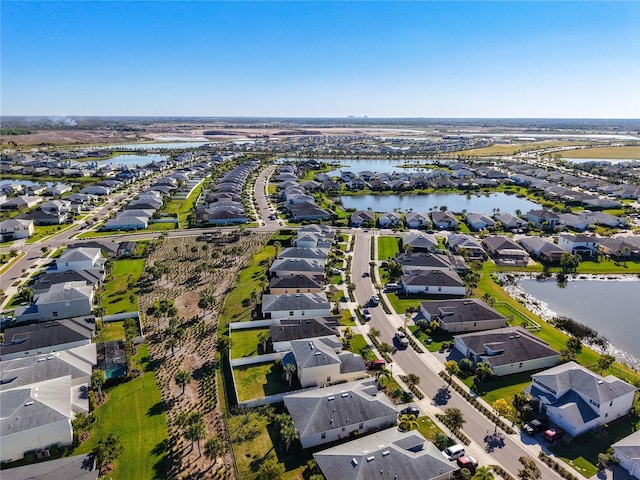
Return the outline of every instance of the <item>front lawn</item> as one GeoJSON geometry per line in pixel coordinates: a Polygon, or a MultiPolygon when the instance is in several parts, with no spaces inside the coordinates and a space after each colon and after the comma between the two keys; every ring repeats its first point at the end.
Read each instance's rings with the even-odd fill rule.
{"type": "Polygon", "coordinates": [[[446,435],[433,421],[430,417],[426,416],[421,416],[417,418],[418,426],[418,431],[427,439],[434,442],[437,434],[442,433],[446,435]]]}
{"type": "Polygon", "coordinates": [[[471,375],[463,379],[463,383],[472,389],[490,405],[498,399],[503,398],[511,405],[512,400],[516,393],[523,391],[523,389],[531,384],[531,375],[535,374],[545,369],[539,369],[503,376],[494,376],[489,380],[474,386],[474,376],[471,375]]]}
{"type": "Polygon", "coordinates": [[[233,370],[236,385],[238,401],[240,402],[284,392],[291,390],[287,382],[278,371],[274,362],[265,363],[234,367],[233,370]]]}
{"type": "Polygon", "coordinates": [[[136,285],[139,277],[143,274],[145,259],[123,259],[114,261],[111,273],[111,280],[104,285],[104,304],[107,315],[134,311],[138,311],[138,289],[136,285]]]}
{"type": "Polygon", "coordinates": [[[264,332],[269,332],[269,328],[255,328],[257,329],[235,330],[231,331],[231,358],[236,358],[256,356],[261,353],[262,346],[258,336],[264,332]]]}
{"type": "Polygon", "coordinates": [[[395,258],[396,254],[400,252],[400,237],[388,236],[380,236],[378,239],[378,260],[387,260],[391,258],[395,258]]]}
{"type": "Polygon", "coordinates": [[[116,465],[110,477],[115,480],[144,479],[166,479],[168,465],[167,456],[167,427],[165,410],[153,371],[150,371],[147,345],[140,345],[134,359],[143,372],[140,376],[116,385],[107,390],[108,400],[95,410],[97,420],[88,439],[72,451],[70,455],[85,454],[92,451],[99,439],[104,438],[110,433],[118,435],[125,450],[116,461],[116,465]]]}

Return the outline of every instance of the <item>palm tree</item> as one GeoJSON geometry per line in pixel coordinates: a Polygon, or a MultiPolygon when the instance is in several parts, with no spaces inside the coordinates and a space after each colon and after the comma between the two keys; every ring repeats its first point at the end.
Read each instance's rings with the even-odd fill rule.
{"type": "Polygon", "coordinates": [[[291,388],[294,375],[294,374],[297,370],[297,366],[293,363],[288,363],[285,367],[284,369],[286,377],[287,382],[288,380],[289,388],[291,388]]]}
{"type": "Polygon", "coordinates": [[[220,437],[211,437],[205,442],[204,447],[204,454],[206,458],[210,460],[214,460],[214,466],[217,462],[217,458],[221,456],[225,452],[225,448],[223,443],[220,437]]]}
{"type": "Polygon", "coordinates": [[[492,376],[493,372],[489,363],[485,362],[479,362],[476,366],[475,373],[474,371],[475,376],[478,381],[483,382],[492,376]]]}
{"type": "Polygon", "coordinates": [[[266,331],[263,331],[258,334],[258,339],[262,346],[262,352],[266,354],[267,348],[267,343],[270,337],[270,333],[267,329],[266,331]]]}
{"type": "Polygon", "coordinates": [[[408,431],[418,429],[417,415],[413,414],[402,414],[399,419],[399,425],[400,429],[404,431],[408,431]]]}
{"type": "Polygon", "coordinates": [[[165,345],[165,347],[168,351],[170,348],[172,357],[174,356],[174,351],[175,347],[177,347],[179,343],[178,339],[173,335],[172,335],[166,340],[165,345]]]}
{"type": "Polygon", "coordinates": [[[445,410],[444,414],[443,423],[448,426],[451,431],[454,432],[460,430],[466,421],[465,421],[462,413],[459,409],[454,407],[450,407],[445,410]]]}
{"type": "Polygon", "coordinates": [[[184,394],[187,383],[188,384],[191,382],[192,378],[191,374],[188,371],[184,370],[180,370],[175,374],[174,379],[177,385],[182,387],[182,394],[184,394]]]}
{"type": "Polygon", "coordinates": [[[391,380],[392,376],[391,372],[388,369],[384,368],[377,373],[377,380],[380,387],[384,389],[389,383],[391,380]]]}
{"type": "Polygon", "coordinates": [[[200,445],[201,441],[206,437],[206,428],[201,415],[198,419],[188,424],[184,433],[185,438],[191,441],[191,449],[193,449],[193,444],[197,442],[198,448],[199,456],[201,456],[201,452],[200,445]]]}
{"type": "Polygon", "coordinates": [[[481,466],[476,469],[476,473],[475,474],[472,478],[472,480],[494,480],[495,477],[493,471],[487,466],[481,466]]]}
{"type": "Polygon", "coordinates": [[[420,377],[415,374],[411,373],[410,373],[405,377],[405,381],[410,388],[414,387],[420,383],[420,377]]]}
{"type": "Polygon", "coordinates": [[[102,387],[106,381],[106,375],[104,370],[100,369],[95,369],[92,373],[91,378],[91,382],[94,387],[98,389],[98,393],[101,398],[102,396],[102,387]]]}
{"type": "Polygon", "coordinates": [[[289,450],[291,443],[299,438],[298,432],[292,423],[288,422],[281,427],[280,431],[280,435],[285,443],[285,451],[289,450]]]}
{"type": "Polygon", "coordinates": [[[445,369],[446,371],[449,375],[449,387],[451,384],[454,376],[459,374],[461,370],[458,364],[455,360],[450,360],[446,362],[445,363],[445,369]]]}
{"type": "Polygon", "coordinates": [[[99,440],[93,451],[98,466],[101,470],[109,464],[113,463],[118,456],[125,450],[119,438],[112,433],[109,433],[107,437],[99,440]]]}

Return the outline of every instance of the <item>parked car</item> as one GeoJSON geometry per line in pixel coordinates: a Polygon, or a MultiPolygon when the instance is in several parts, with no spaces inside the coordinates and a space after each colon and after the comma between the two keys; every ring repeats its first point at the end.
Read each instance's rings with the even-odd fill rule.
{"type": "Polygon", "coordinates": [[[365,362],[365,367],[369,370],[379,370],[383,369],[386,364],[387,363],[383,360],[382,359],[378,359],[374,360],[365,362]]]}
{"type": "Polygon", "coordinates": [[[409,345],[409,340],[406,336],[402,331],[397,331],[394,336],[395,341],[398,343],[399,347],[403,348],[407,348],[409,345]]]}
{"type": "Polygon", "coordinates": [[[385,289],[390,290],[395,290],[400,288],[399,284],[394,282],[390,282],[385,284],[385,289]]]}
{"type": "Polygon", "coordinates": [[[420,415],[420,411],[417,407],[413,406],[410,406],[405,408],[400,411],[400,414],[413,415],[419,416],[420,415]]]}
{"type": "Polygon", "coordinates": [[[566,433],[563,429],[558,427],[554,427],[549,429],[545,431],[543,435],[544,439],[550,442],[555,442],[561,439],[566,433]]]}
{"type": "Polygon", "coordinates": [[[365,321],[369,321],[371,318],[371,314],[370,312],[366,307],[363,311],[363,316],[365,320],[365,321]]]}
{"type": "Polygon", "coordinates": [[[440,453],[442,453],[444,457],[451,461],[455,460],[465,455],[465,447],[459,444],[455,444],[448,447],[440,453]]]}
{"type": "Polygon", "coordinates": [[[370,277],[370,273],[366,271],[364,272],[363,272],[362,276],[363,278],[370,277]]]}
{"type": "Polygon", "coordinates": [[[371,298],[371,303],[374,305],[378,305],[380,301],[379,296],[377,294],[373,294],[371,298]]]}
{"type": "Polygon", "coordinates": [[[476,458],[468,455],[465,455],[457,459],[457,464],[460,469],[465,468],[469,470],[473,474],[476,470],[478,466],[478,462],[476,458]]]}
{"type": "Polygon", "coordinates": [[[539,432],[543,431],[548,428],[548,422],[543,419],[534,419],[524,425],[523,429],[527,434],[532,436],[539,432]]]}

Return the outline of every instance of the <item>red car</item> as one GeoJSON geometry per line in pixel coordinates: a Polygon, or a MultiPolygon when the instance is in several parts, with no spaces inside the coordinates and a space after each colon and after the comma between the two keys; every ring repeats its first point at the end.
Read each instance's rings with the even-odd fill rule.
{"type": "Polygon", "coordinates": [[[549,429],[545,431],[543,435],[544,439],[550,442],[554,442],[560,439],[564,436],[566,432],[562,429],[558,427],[554,427],[549,429]]]}

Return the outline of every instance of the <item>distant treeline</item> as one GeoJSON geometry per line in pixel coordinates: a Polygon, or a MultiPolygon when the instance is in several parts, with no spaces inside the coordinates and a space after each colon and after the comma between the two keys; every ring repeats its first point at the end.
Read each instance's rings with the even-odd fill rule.
{"type": "Polygon", "coordinates": [[[0,128],[0,135],[25,135],[35,133],[36,131],[31,129],[23,128],[0,128]]]}

